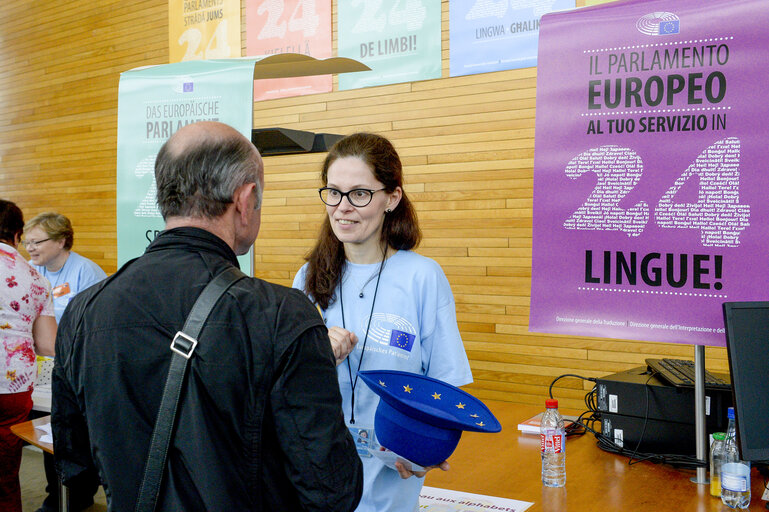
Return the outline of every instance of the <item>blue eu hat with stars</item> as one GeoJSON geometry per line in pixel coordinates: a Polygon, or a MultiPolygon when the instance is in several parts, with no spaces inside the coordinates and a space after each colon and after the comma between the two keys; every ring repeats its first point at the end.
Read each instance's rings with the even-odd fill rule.
{"type": "Polygon", "coordinates": [[[457,387],[434,378],[407,372],[391,370],[359,372],[360,378],[381,398],[375,414],[374,430],[380,444],[400,456],[422,466],[431,466],[439,464],[448,458],[456,448],[463,430],[481,432],[500,432],[501,424],[481,401],[457,387]]]}

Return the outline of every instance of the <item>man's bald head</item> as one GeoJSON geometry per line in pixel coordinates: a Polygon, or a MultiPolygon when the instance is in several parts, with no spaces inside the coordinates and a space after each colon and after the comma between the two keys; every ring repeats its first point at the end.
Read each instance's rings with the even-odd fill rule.
{"type": "Polygon", "coordinates": [[[258,199],[260,204],[263,175],[261,158],[253,144],[235,129],[223,123],[204,121],[182,127],[170,137],[158,153],[155,164],[155,174],[157,186],[157,202],[164,219],[171,217],[187,217],[211,219],[221,216],[232,201],[235,190],[244,184],[256,183],[258,199]]]}
{"type": "Polygon", "coordinates": [[[184,126],[175,132],[166,142],[170,154],[175,157],[182,153],[188,149],[208,142],[220,144],[227,140],[242,138],[242,135],[235,129],[223,123],[212,121],[203,121],[184,126]]]}

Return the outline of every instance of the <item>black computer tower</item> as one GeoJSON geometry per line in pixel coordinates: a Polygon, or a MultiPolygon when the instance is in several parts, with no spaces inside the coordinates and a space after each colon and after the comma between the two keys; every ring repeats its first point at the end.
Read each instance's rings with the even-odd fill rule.
{"type": "MultiPolygon", "coordinates": [[[[602,433],[626,449],[647,453],[690,455],[696,455],[694,389],[676,387],[669,384],[661,378],[647,371],[647,367],[643,366],[596,379],[596,406],[601,418],[602,433]]],[[[731,390],[705,389],[706,432],[710,433],[727,430],[727,408],[732,405],[731,390]]]]}

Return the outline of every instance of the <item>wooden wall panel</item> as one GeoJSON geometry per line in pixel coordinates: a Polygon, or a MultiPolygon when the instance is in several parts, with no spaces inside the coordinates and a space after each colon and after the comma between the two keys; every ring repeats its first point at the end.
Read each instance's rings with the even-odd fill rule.
{"type": "Polygon", "coordinates": [[[141,0],[130,3],[113,0],[94,2],[77,0],[64,3],[23,0],[4,4],[4,17],[0,24],[0,92],[0,196],[17,202],[28,219],[42,211],[57,210],[71,218],[75,232],[74,250],[92,259],[109,273],[116,271],[116,239],[115,186],[117,91],[119,73],[137,66],[168,62],[167,2],[153,0],[141,0]]]}
{"type": "MultiPolygon", "coordinates": [[[[476,381],[468,388],[479,397],[541,404],[554,377],[567,373],[597,377],[644,364],[645,357],[693,357],[692,346],[537,334],[527,331],[530,279],[536,68],[449,78],[448,0],[442,0],[442,79],[338,92],[336,76],[332,93],[265,101],[254,105],[254,127],[279,127],[344,134],[365,130],[390,137],[404,159],[407,192],[416,204],[425,239],[418,251],[440,262],[452,284],[460,327],[476,381]]],[[[74,249],[100,264],[109,273],[116,271],[115,184],[117,92],[119,73],[138,66],[168,62],[167,2],[163,0],[39,2],[25,0],[5,4],[0,37],[0,196],[18,202],[28,218],[45,210],[57,210],[72,218],[76,235],[74,249]]],[[[267,156],[263,227],[255,247],[256,275],[288,286],[313,242],[324,213],[316,192],[322,154],[267,156]]],[[[565,406],[579,407],[591,384],[575,379],[561,379],[554,390],[565,406]]],[[[707,348],[707,368],[725,372],[728,366],[724,348],[707,348]]]]}

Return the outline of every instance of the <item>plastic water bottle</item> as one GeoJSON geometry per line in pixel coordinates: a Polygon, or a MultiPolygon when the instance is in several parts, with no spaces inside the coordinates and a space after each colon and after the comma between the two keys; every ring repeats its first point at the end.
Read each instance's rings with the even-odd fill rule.
{"type": "Polygon", "coordinates": [[[740,460],[738,448],[736,442],[736,431],[734,410],[731,406],[728,410],[729,421],[724,444],[724,458],[721,470],[721,501],[730,508],[739,508],[744,509],[748,508],[751,499],[750,464],[740,460]]]}
{"type": "Polygon", "coordinates": [[[724,457],[724,445],[725,433],[721,432],[713,433],[714,440],[711,446],[710,455],[710,494],[715,497],[720,497],[721,493],[721,485],[720,481],[721,469],[724,457]]]}
{"type": "Polygon", "coordinates": [[[565,457],[566,439],[563,419],[558,410],[558,401],[554,399],[547,399],[546,404],[546,410],[540,423],[542,471],[542,481],[545,486],[556,487],[564,487],[566,480],[565,457]]]}

